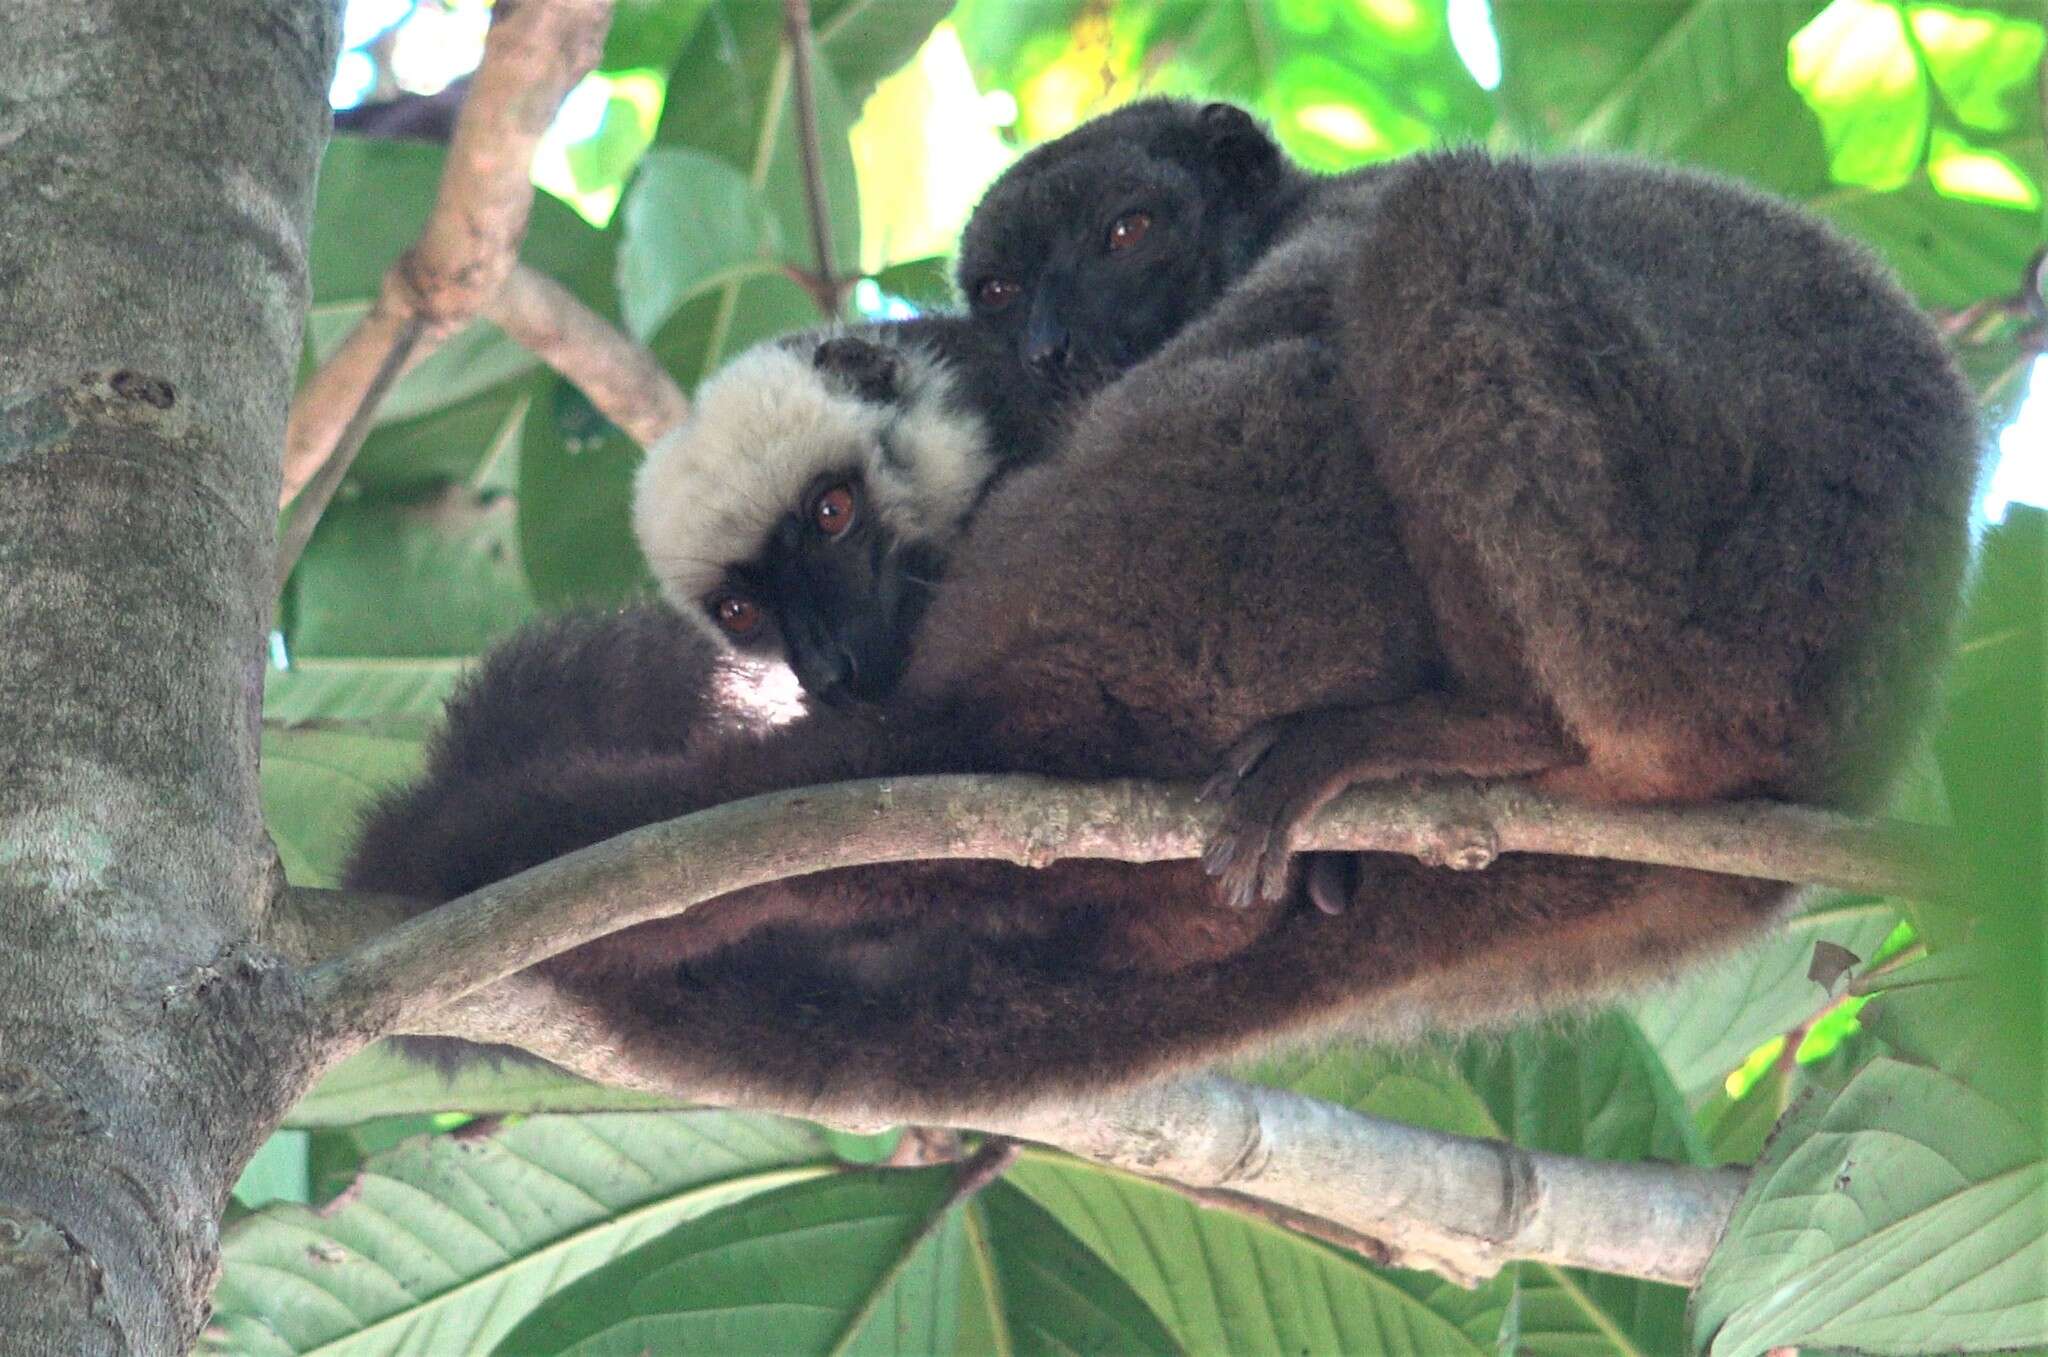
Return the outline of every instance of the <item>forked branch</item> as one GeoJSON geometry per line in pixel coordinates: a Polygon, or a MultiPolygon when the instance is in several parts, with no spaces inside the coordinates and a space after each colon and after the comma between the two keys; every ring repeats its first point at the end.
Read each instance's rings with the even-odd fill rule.
{"type": "MultiPolygon", "coordinates": [[[[613,0],[528,0],[505,8],[491,25],[483,58],[456,123],[435,205],[417,243],[392,265],[369,312],[295,397],[286,435],[281,506],[296,501],[293,538],[302,545],[324,506],[302,494],[325,467],[321,482],[331,496],[361,440],[343,441],[351,423],[365,430],[389,382],[476,316],[509,275],[524,237],[532,200],[530,169],[535,148],[567,93],[596,64],[609,24],[613,0]]],[[[280,555],[278,578],[288,576],[296,552],[280,555]]]]}

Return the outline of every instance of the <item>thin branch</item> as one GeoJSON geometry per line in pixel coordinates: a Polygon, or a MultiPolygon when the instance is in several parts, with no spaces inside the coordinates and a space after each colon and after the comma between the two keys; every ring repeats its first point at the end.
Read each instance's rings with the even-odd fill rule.
{"type": "Polygon", "coordinates": [[[826,319],[836,319],[840,310],[842,286],[835,274],[829,198],[825,184],[814,80],[815,45],[812,27],[810,0],[784,0],[785,31],[790,53],[797,138],[816,267],[815,274],[807,276],[806,285],[826,319]]]}
{"type": "Polygon", "coordinates": [[[1197,1187],[1162,1179],[1160,1184],[1205,1210],[1220,1210],[1257,1219],[1285,1230],[1310,1237],[1383,1266],[1395,1266],[1394,1252],[1385,1242],[1333,1222],[1235,1190],[1197,1187]]]}
{"type": "Polygon", "coordinates": [[[360,399],[343,427],[329,456],[322,462],[292,504],[289,519],[280,534],[274,577],[274,590],[282,591],[317,524],[369,433],[381,402],[409,364],[425,328],[423,318],[412,314],[399,320],[389,346],[361,391],[360,399]]]}
{"type": "Polygon", "coordinates": [[[645,449],[682,422],[688,412],[688,402],[680,388],[649,351],[585,306],[568,289],[525,265],[515,264],[502,286],[487,302],[484,315],[512,338],[576,386],[604,416],[645,449]]]}
{"type": "MultiPolygon", "coordinates": [[[[515,6],[501,6],[451,139],[437,200],[418,241],[388,271],[375,306],[335,355],[299,390],[287,429],[281,504],[289,504],[340,451],[345,428],[375,407],[373,386],[416,317],[422,321],[409,357],[416,362],[476,316],[513,267],[531,209],[530,167],[534,150],[566,94],[596,63],[610,19],[613,0],[526,0],[515,6]]],[[[308,534],[317,513],[303,513],[308,534]]]]}
{"type": "MultiPolygon", "coordinates": [[[[366,1038],[413,1029],[433,1011],[484,985],[599,936],[767,881],[832,868],[921,859],[996,859],[1037,866],[1071,856],[1143,862],[1197,857],[1221,810],[1196,800],[1192,788],[1128,781],[1077,783],[1027,777],[955,776],[877,780],[789,791],[732,803],[635,831],[560,858],[436,908],[318,966],[308,976],[309,1000],[334,1032],[366,1038]],[[802,854],[763,854],[765,843],[805,844],[802,854]]],[[[1557,802],[1510,784],[1487,787],[1459,781],[1423,789],[1359,788],[1322,814],[1300,847],[1398,852],[1465,871],[1486,866],[1502,851],[1615,859],[1923,897],[1941,880],[1942,835],[1913,826],[1865,824],[1824,812],[1773,804],[1737,804],[1654,810],[1580,806],[1557,802]]]]}
{"type": "Polygon", "coordinates": [[[1052,1144],[1087,1158],[1204,1190],[1247,1194],[1378,1242],[1397,1266],[1425,1268],[1469,1285],[1491,1275],[1508,1260],[1529,1259],[1687,1285],[1697,1281],[1746,1181],[1747,1171],[1655,1163],[1599,1162],[1522,1149],[1501,1142],[1406,1126],[1284,1090],[1201,1076],[978,1120],[982,1129],[1052,1144]]]}

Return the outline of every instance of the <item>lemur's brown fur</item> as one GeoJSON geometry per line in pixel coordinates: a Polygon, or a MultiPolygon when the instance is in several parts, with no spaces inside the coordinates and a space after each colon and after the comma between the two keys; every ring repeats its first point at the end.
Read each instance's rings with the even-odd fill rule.
{"type": "MultiPolygon", "coordinates": [[[[1604,997],[1750,937],[1787,902],[1790,887],[1674,869],[1520,855],[1464,875],[1381,854],[1336,860],[1314,908],[1286,860],[1286,831],[1346,782],[1423,773],[1518,775],[1593,800],[1679,802],[1757,795],[1856,808],[1868,804],[1930,699],[1961,574],[1977,437],[1971,400],[1931,329],[1865,256],[1801,214],[1715,180],[1636,164],[1527,163],[1454,151],[1328,189],[1202,318],[1082,406],[1058,455],[1011,477],[982,503],[923,621],[903,683],[880,726],[828,713],[667,750],[616,742],[476,771],[442,750],[425,781],[372,817],[352,883],[439,899],[625,828],[760,790],[865,775],[976,770],[1219,779],[1231,822],[1212,855],[1222,888],[1196,864],[935,864],[816,873],[719,901],[681,921],[636,928],[546,964],[558,982],[613,1015],[625,1044],[673,1071],[834,1105],[930,1110],[1095,1087],[1205,1060],[1278,1036],[1340,1028],[1386,1036],[1467,1027],[1604,997]]],[[[458,714],[467,723],[527,707],[526,681],[485,671],[458,714]]],[[[676,668],[679,709],[699,679],[676,668]]]]}

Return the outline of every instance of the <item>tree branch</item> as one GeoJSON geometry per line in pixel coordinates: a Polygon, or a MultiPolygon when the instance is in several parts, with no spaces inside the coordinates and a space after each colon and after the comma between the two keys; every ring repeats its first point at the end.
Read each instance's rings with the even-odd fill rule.
{"type": "MultiPolygon", "coordinates": [[[[289,504],[330,460],[344,463],[331,474],[337,482],[354,450],[344,451],[343,433],[352,421],[375,414],[375,376],[391,364],[415,318],[422,322],[412,353],[396,359],[401,376],[406,361],[418,361],[476,316],[513,268],[533,201],[530,173],[533,152],[566,94],[596,64],[609,23],[613,0],[526,0],[501,9],[490,29],[483,57],[456,123],[436,203],[417,243],[391,267],[370,313],[298,392],[287,427],[281,505],[289,504]]],[[[308,535],[318,513],[302,513],[308,535]]]]}
{"type": "Polygon", "coordinates": [[[840,311],[842,287],[835,274],[829,199],[824,179],[814,80],[815,42],[812,28],[810,0],[784,0],[785,31],[790,55],[797,138],[816,267],[815,275],[804,276],[804,282],[826,320],[836,319],[840,311]]]}
{"type": "MultiPolygon", "coordinates": [[[[319,465],[292,503],[290,517],[280,532],[274,576],[274,591],[282,591],[317,524],[368,435],[383,399],[412,361],[425,327],[418,314],[396,318],[388,347],[367,380],[327,459],[319,465]]],[[[385,328],[380,318],[377,329],[385,328]]]]}
{"type": "MultiPolygon", "coordinates": [[[[1289,1092],[1211,1076],[1101,1094],[1064,1105],[963,1110],[953,1122],[961,1128],[1046,1144],[1168,1184],[1201,1203],[1237,1210],[1361,1253],[1382,1264],[1424,1268],[1471,1286],[1514,1259],[1527,1258],[1685,1284],[1696,1281],[1742,1190],[1744,1172],[1647,1163],[1593,1163],[1395,1123],[1289,1092]]],[[[816,1109],[677,1084],[610,1040],[602,1017],[537,976],[515,975],[454,1002],[408,1031],[516,1045],[593,1081],[691,1101],[813,1116],[816,1109]]],[[[375,929],[403,907],[396,902],[338,892],[292,891],[269,940],[305,960],[343,942],[350,929],[375,929]]],[[[850,1123],[866,1131],[902,1120],[880,1107],[850,1123]]]]}
{"type": "MultiPolygon", "coordinates": [[[[317,967],[308,977],[310,1002],[336,1032],[366,1039],[414,1027],[425,1015],[485,984],[599,936],[764,882],[830,868],[932,858],[985,858],[1038,866],[1069,856],[1140,862],[1196,857],[1221,809],[1197,801],[1191,789],[1127,781],[1076,783],[1026,777],[956,776],[877,780],[775,793],[643,828],[542,865],[423,914],[317,967]],[[802,853],[763,853],[769,843],[802,844],[802,853]]],[[[1865,824],[1823,812],[1774,804],[1714,805],[1665,810],[1586,807],[1551,801],[1518,786],[1445,783],[1423,790],[1372,788],[1353,791],[1321,816],[1301,847],[1399,852],[1465,871],[1485,867],[1502,851],[1617,859],[1885,893],[1927,895],[1940,878],[1943,837],[1914,826],[1865,824]]]]}
{"type": "Polygon", "coordinates": [[[645,449],[686,418],[689,402],[680,388],[649,351],[585,306],[568,289],[525,265],[515,264],[502,286],[487,302],[483,314],[512,338],[581,390],[594,407],[645,449]]]}

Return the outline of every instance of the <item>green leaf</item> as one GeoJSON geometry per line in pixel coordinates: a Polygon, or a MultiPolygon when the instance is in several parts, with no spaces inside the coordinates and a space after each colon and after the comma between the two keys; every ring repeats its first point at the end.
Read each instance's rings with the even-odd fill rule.
{"type": "Polygon", "coordinates": [[[269,1137],[244,1169],[233,1189],[235,1200],[248,1208],[258,1208],[272,1201],[304,1203],[309,1200],[310,1180],[308,1160],[311,1137],[304,1131],[280,1130],[269,1137]]]}
{"type": "Polygon", "coordinates": [[[375,795],[416,775],[420,765],[420,742],[418,734],[392,734],[381,730],[320,727],[279,728],[266,726],[261,739],[261,779],[265,821],[291,883],[304,886],[335,885],[355,837],[359,813],[375,795]]]}
{"type": "Polygon", "coordinates": [[[1500,1040],[1466,1042],[1457,1063],[1493,1112],[1496,1135],[1524,1147],[1604,1159],[1661,1159],[1693,1163],[1705,1162],[1704,1146],[1697,1140],[1688,1110],[1652,1046],[1634,1022],[1610,1012],[1572,1024],[1567,1031],[1551,1026],[1516,1030],[1500,1040]]]}
{"type": "Polygon", "coordinates": [[[1628,1009],[1689,1103],[1706,1098],[1763,1042],[1795,1030],[1825,1008],[1833,997],[1807,977],[1816,942],[1826,941],[1844,947],[1868,962],[1900,919],[1898,907],[1887,902],[1861,901],[1834,895],[1785,924],[1770,940],[1690,975],[1678,983],[1629,1004],[1628,1009]]]}
{"type": "Polygon", "coordinates": [[[382,1118],[426,1115],[455,1110],[481,1115],[674,1110],[678,1103],[654,1095],[599,1086],[539,1064],[472,1065],[449,1078],[433,1068],[402,1057],[391,1047],[377,1044],[329,1071],[285,1118],[285,1126],[299,1128],[346,1126],[382,1118]]]}
{"type": "MultiPolygon", "coordinates": [[[[1817,124],[1799,103],[1787,80],[1787,44],[1822,7],[1822,0],[1696,0],[1662,32],[1641,57],[1573,127],[1567,141],[1578,147],[1620,150],[1741,170],[1761,164],[1791,170],[1798,179],[1825,183],[1817,124]],[[1772,131],[1771,145],[1762,149],[1740,134],[1743,123],[1772,131]],[[1811,141],[1810,151],[1795,140],[1802,132],[1811,141]]],[[[1638,42],[1647,35],[1648,23],[1634,34],[1638,42]]]]}
{"type": "Polygon", "coordinates": [[[858,107],[881,80],[895,72],[917,53],[938,23],[947,18],[953,7],[953,0],[831,0],[813,6],[813,28],[820,56],[830,68],[850,107],[858,107]]]}
{"type": "Polygon", "coordinates": [[[964,1209],[952,1200],[958,1170],[947,1166],[913,1171],[856,1171],[793,1186],[746,1201],[672,1233],[554,1296],[504,1339],[498,1350],[509,1353],[931,1352],[956,1350],[964,1332],[998,1336],[997,1351],[1173,1351],[1159,1324],[1123,1283],[1037,1207],[999,1182],[964,1209]]]}
{"type": "Polygon", "coordinates": [[[263,708],[266,721],[283,725],[319,721],[358,721],[388,718],[411,718],[430,723],[438,718],[444,703],[468,663],[460,659],[312,658],[295,659],[289,669],[266,669],[263,708]]]}
{"type": "Polygon", "coordinates": [[[1481,1339],[1426,1304],[1396,1279],[1358,1259],[1271,1224],[1221,1208],[1202,1208],[1155,1184],[1039,1152],[1028,1152],[1006,1177],[1123,1278],[1188,1352],[1236,1354],[1356,1353],[1491,1354],[1499,1310],[1480,1317],[1481,1339]]]}
{"type": "Polygon", "coordinates": [[[894,264],[874,275],[875,284],[886,294],[902,298],[920,309],[944,309],[954,305],[955,297],[949,260],[941,255],[894,264]]]}
{"type": "Polygon", "coordinates": [[[732,165],[709,154],[685,147],[667,146],[648,152],[624,201],[621,214],[623,237],[618,259],[620,293],[628,332],[643,339],[655,333],[685,302],[725,282],[774,270],[782,251],[777,225],[748,177],[732,165]]]}
{"type": "Polygon", "coordinates": [[[1790,1344],[1876,1353],[1975,1352],[2048,1341],[2048,1172],[2023,1126],[1967,1085],[1937,1070],[1880,1057],[1859,1071],[1832,1100],[1819,1092],[1793,1113],[1770,1145],[1703,1279],[1694,1303],[1693,1340],[1712,1354],[1736,1357],[1790,1344]]]}
{"type": "Polygon", "coordinates": [[[1695,1122],[1713,1163],[1751,1164],[1759,1157],[1772,1129],[1788,1107],[1793,1074],[1781,1064],[1774,1063],[1771,1069],[1753,1083],[1740,1099],[1731,1099],[1724,1089],[1715,1089],[1696,1115],[1695,1122]]]}
{"type": "Polygon", "coordinates": [[[1183,1351],[1138,1294],[1108,1265],[1041,1206],[1017,1188],[1000,1181],[977,1196],[968,1213],[970,1260],[983,1274],[962,1288],[977,1297],[992,1325],[1005,1330],[1001,1350],[1025,1353],[1174,1353],[1183,1351]]]}
{"type": "Polygon", "coordinates": [[[203,1350],[214,1353],[433,1354],[486,1351],[543,1297],[687,1220],[760,1192],[829,1171],[830,1157],[817,1137],[797,1123],[759,1116],[705,1112],[528,1118],[487,1135],[421,1137],[375,1158],[341,1201],[319,1214],[294,1206],[267,1208],[237,1225],[224,1243],[224,1279],[215,1297],[217,1330],[203,1350]]]}
{"type": "Polygon", "coordinates": [[[1611,0],[1492,0],[1491,11],[1501,51],[1502,78],[1498,93],[1504,115],[1518,142],[1538,147],[1556,147],[1627,81],[1692,7],[1695,0],[1636,0],[1619,6],[1611,0]]]}
{"type": "Polygon", "coordinates": [[[293,655],[361,658],[370,656],[465,657],[482,652],[494,639],[535,614],[518,557],[514,499],[457,484],[434,495],[402,503],[339,499],[324,515],[294,573],[289,643],[293,655]]]}
{"type": "Polygon", "coordinates": [[[504,382],[469,398],[452,403],[415,418],[384,421],[373,430],[348,472],[347,485],[375,498],[399,500],[416,498],[453,482],[498,474],[499,451],[515,440],[527,405],[530,380],[504,382]]]}
{"type": "Polygon", "coordinates": [[[378,1118],[342,1127],[329,1127],[308,1133],[307,1167],[311,1178],[310,1195],[299,1199],[310,1204],[328,1202],[340,1196],[359,1178],[374,1157],[391,1151],[410,1139],[437,1134],[467,1121],[459,1114],[421,1114],[378,1118]]]}
{"type": "MultiPolygon", "coordinates": [[[[707,21],[698,28],[677,69],[689,71],[689,80],[673,82],[656,139],[659,145],[693,148],[741,172],[750,188],[764,200],[777,225],[785,252],[782,262],[814,269],[791,74],[779,7],[750,0],[713,0],[707,21]]],[[[837,274],[849,278],[859,271],[859,225],[856,176],[847,134],[856,105],[839,83],[834,58],[845,53],[852,38],[829,43],[826,34],[858,33],[866,17],[895,7],[849,0],[813,9],[821,61],[813,70],[818,132],[837,274]]]]}
{"type": "Polygon", "coordinates": [[[643,452],[622,433],[599,419],[595,436],[570,437],[567,429],[587,422],[588,402],[566,382],[552,381],[524,423],[518,461],[518,537],[522,567],[535,597],[544,604],[616,604],[650,590],[650,578],[631,526],[632,487],[643,452]]]}
{"type": "Polygon", "coordinates": [[[2010,295],[2020,290],[2028,257],[2044,242],[2041,215],[1943,197],[1922,180],[1894,192],[1879,194],[1848,187],[1809,199],[1807,206],[1880,251],[1924,307],[1957,309],[1982,299],[2010,295]]]}
{"type": "Polygon", "coordinates": [[[667,71],[709,7],[709,0],[617,0],[598,68],[605,71],[641,68],[667,71]]]}

